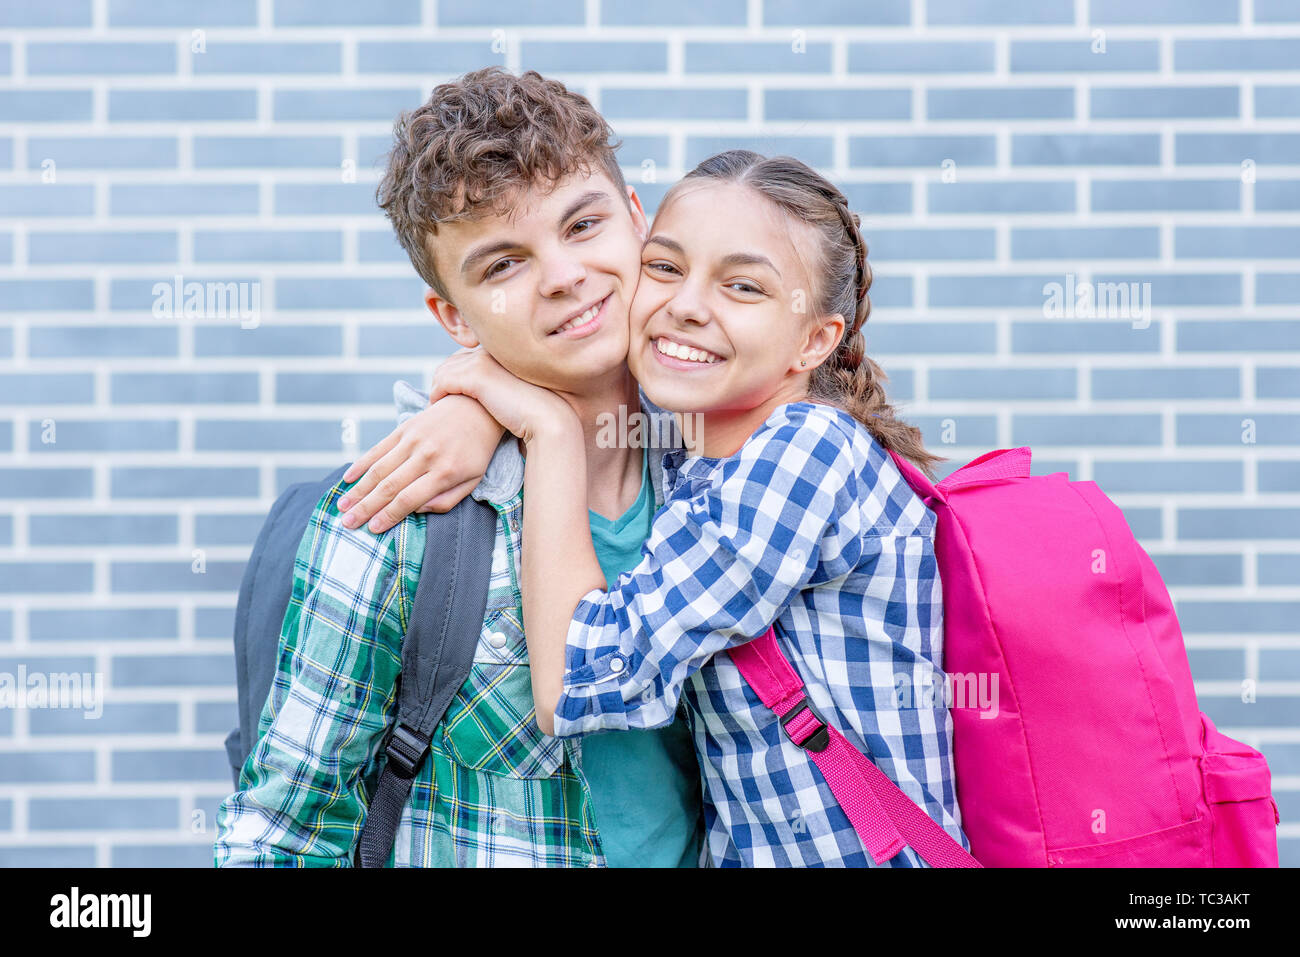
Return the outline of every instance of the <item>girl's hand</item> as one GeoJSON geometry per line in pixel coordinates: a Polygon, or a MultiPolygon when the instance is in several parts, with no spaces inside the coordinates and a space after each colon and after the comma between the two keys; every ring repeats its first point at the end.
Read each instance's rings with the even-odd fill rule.
{"type": "Polygon", "coordinates": [[[528,442],[541,432],[558,425],[562,428],[576,422],[576,416],[569,404],[552,391],[521,380],[504,368],[480,347],[469,351],[462,350],[438,367],[430,394],[431,401],[450,395],[465,395],[476,399],[506,430],[528,442]]]}
{"type": "Polygon", "coordinates": [[[499,424],[478,402],[464,395],[451,395],[411,417],[353,463],[342,478],[347,482],[361,478],[339,501],[344,527],[355,528],[370,520],[369,530],[377,534],[391,528],[413,512],[448,512],[476,487],[487,468],[504,432],[499,424]]]}

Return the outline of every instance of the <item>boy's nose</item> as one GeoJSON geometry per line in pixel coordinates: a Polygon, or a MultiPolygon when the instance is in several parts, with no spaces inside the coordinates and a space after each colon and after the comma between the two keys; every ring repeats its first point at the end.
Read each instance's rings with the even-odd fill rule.
{"type": "Polygon", "coordinates": [[[540,261],[541,276],[539,290],[542,295],[549,298],[572,293],[586,277],[588,271],[580,261],[568,258],[557,257],[540,261]]]}

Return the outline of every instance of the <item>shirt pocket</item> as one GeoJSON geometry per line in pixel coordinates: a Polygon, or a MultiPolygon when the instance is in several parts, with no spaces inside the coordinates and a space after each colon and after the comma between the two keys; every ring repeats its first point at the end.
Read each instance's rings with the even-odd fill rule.
{"type": "Polygon", "coordinates": [[[486,612],[478,643],[475,650],[474,662],[485,664],[528,664],[527,647],[522,627],[522,613],[518,606],[489,606],[486,612]]]}
{"type": "Polygon", "coordinates": [[[442,725],[444,747],[453,760],[467,769],[516,778],[548,778],[563,766],[565,758],[564,740],[542,733],[536,722],[530,669],[527,664],[476,661],[466,682],[454,696],[442,725]]]}

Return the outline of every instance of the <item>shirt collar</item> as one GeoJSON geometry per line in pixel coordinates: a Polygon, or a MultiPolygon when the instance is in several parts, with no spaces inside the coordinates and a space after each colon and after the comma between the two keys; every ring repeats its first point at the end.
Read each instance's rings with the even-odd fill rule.
{"type": "Polygon", "coordinates": [[[503,436],[482,478],[470,495],[477,500],[498,505],[507,505],[519,494],[523,486],[524,468],[524,459],[519,450],[517,437],[507,431],[503,436]]]}
{"type": "Polygon", "coordinates": [[[684,448],[676,448],[665,453],[663,457],[663,468],[668,488],[674,488],[683,481],[710,478],[716,467],[719,459],[695,455],[694,457],[684,448]]]}

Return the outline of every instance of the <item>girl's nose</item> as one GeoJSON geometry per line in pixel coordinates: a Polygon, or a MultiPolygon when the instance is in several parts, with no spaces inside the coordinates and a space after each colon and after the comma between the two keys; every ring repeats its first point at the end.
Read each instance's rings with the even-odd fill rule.
{"type": "Polygon", "coordinates": [[[667,314],[673,320],[680,323],[691,322],[698,324],[705,324],[711,320],[708,311],[702,297],[683,286],[678,292],[666,305],[667,314]]]}

